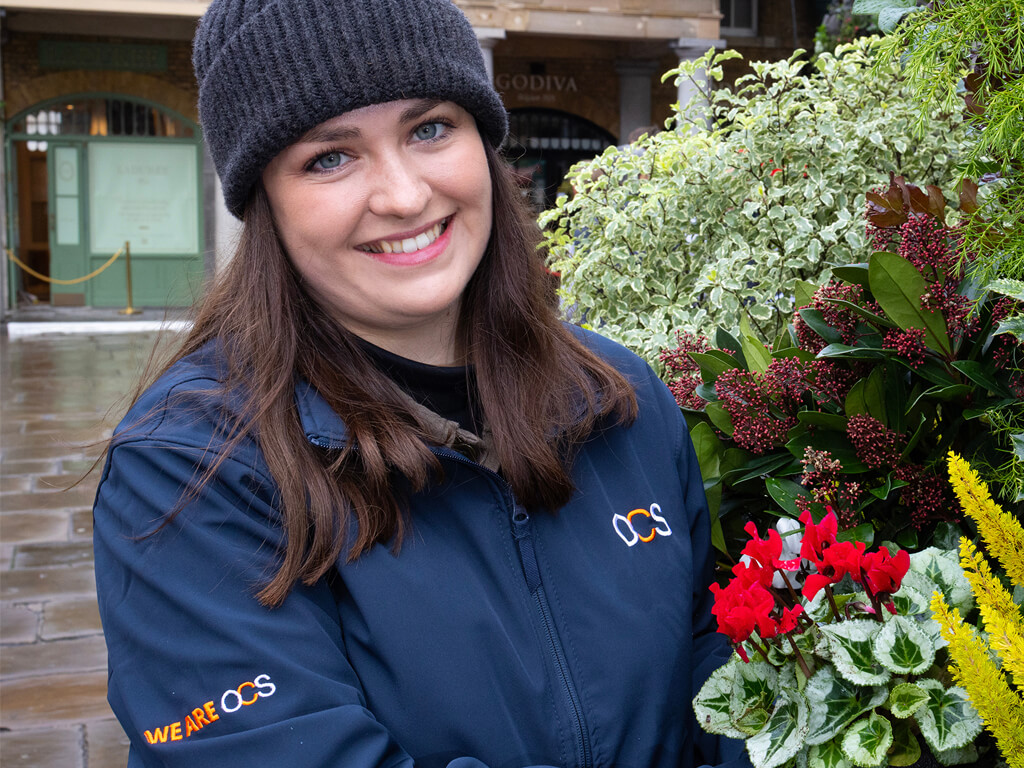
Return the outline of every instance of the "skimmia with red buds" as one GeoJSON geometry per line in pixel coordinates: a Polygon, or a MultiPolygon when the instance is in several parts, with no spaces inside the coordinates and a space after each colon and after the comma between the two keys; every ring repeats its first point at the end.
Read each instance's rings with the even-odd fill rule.
{"type": "Polygon", "coordinates": [[[928,605],[936,591],[968,611],[972,605],[971,593],[954,551],[931,548],[913,554],[887,545],[869,551],[864,543],[850,539],[831,509],[817,521],[809,510],[799,517],[803,529],[785,529],[800,538],[798,559],[783,559],[783,538],[775,528],[761,537],[754,522],[744,526],[749,537],[726,585],[711,585],[718,628],[731,640],[737,654],[708,679],[693,703],[699,722],[709,732],[746,740],[749,756],[755,768],[790,766],[910,766],[921,756],[923,743],[945,765],[972,764],[979,758],[974,742],[983,724],[962,689],[944,683],[944,645],[928,605]]]}

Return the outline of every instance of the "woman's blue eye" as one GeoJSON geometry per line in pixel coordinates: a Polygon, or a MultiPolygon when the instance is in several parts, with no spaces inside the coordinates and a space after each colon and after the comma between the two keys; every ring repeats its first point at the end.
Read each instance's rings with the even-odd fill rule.
{"type": "Polygon", "coordinates": [[[423,124],[417,128],[415,132],[416,138],[422,140],[430,140],[438,138],[444,132],[445,124],[438,122],[423,124]]]}
{"type": "Polygon", "coordinates": [[[314,167],[321,170],[330,170],[339,167],[344,162],[344,156],[339,152],[330,152],[319,157],[314,163],[314,167]]]}

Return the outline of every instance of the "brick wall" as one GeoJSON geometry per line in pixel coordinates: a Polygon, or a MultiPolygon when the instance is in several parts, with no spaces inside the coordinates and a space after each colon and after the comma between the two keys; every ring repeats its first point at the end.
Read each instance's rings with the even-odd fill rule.
{"type": "Polygon", "coordinates": [[[82,92],[112,92],[147,99],[165,106],[196,121],[196,89],[190,60],[191,50],[190,43],[182,41],[162,41],[58,35],[11,31],[4,47],[3,65],[6,96],[5,119],[47,99],[82,92]],[[43,40],[93,42],[108,44],[158,44],[166,48],[168,67],[165,72],[143,73],[120,71],[61,70],[40,68],[38,60],[39,41],[43,40]]]}

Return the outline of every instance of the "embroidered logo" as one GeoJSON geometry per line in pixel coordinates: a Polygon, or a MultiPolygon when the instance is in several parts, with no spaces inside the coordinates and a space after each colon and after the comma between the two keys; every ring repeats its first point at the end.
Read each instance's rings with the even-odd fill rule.
{"type": "Polygon", "coordinates": [[[253,680],[244,682],[236,688],[226,690],[222,695],[220,701],[220,713],[213,701],[208,701],[201,706],[194,709],[182,720],[144,732],[146,740],[149,744],[159,744],[171,741],[180,741],[221,719],[222,714],[234,713],[244,706],[250,706],[262,698],[273,696],[276,691],[276,685],[271,682],[269,675],[263,674],[256,676],[253,680]]]}
{"type": "Polygon", "coordinates": [[[640,508],[632,510],[627,515],[615,514],[613,518],[613,526],[617,534],[629,548],[640,542],[647,543],[653,541],[657,535],[668,536],[672,535],[672,531],[666,519],[660,515],[661,509],[658,503],[653,503],[649,510],[640,508]]]}

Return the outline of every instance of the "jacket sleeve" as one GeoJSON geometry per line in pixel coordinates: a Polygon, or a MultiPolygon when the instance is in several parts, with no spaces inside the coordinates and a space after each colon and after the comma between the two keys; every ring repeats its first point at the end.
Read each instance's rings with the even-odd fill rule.
{"type": "MultiPolygon", "coordinates": [[[[709,587],[713,580],[715,555],[711,540],[711,523],[699,464],[683,418],[672,396],[662,387],[671,402],[672,409],[682,429],[682,443],[679,455],[679,474],[682,484],[686,508],[690,511],[690,533],[692,545],[693,581],[692,605],[693,615],[693,669],[691,699],[696,695],[711,673],[726,662],[734,652],[725,636],[717,632],[717,624],[711,612],[713,597],[709,587]]],[[[695,731],[696,764],[716,765],[722,768],[749,768],[750,764],[744,742],[707,733],[700,726],[690,709],[691,724],[695,731]]]]}
{"type": "Polygon", "coordinates": [[[194,476],[217,458],[209,450],[148,440],[129,441],[112,448],[93,510],[98,595],[109,657],[108,700],[131,740],[134,766],[250,766],[259,765],[374,767],[412,766],[412,762],[369,711],[356,676],[347,661],[334,598],[326,579],[311,586],[298,585],[278,609],[266,609],[254,594],[277,567],[281,538],[272,483],[255,468],[230,458],[223,460],[214,479],[197,492],[187,491],[194,476]]]}

